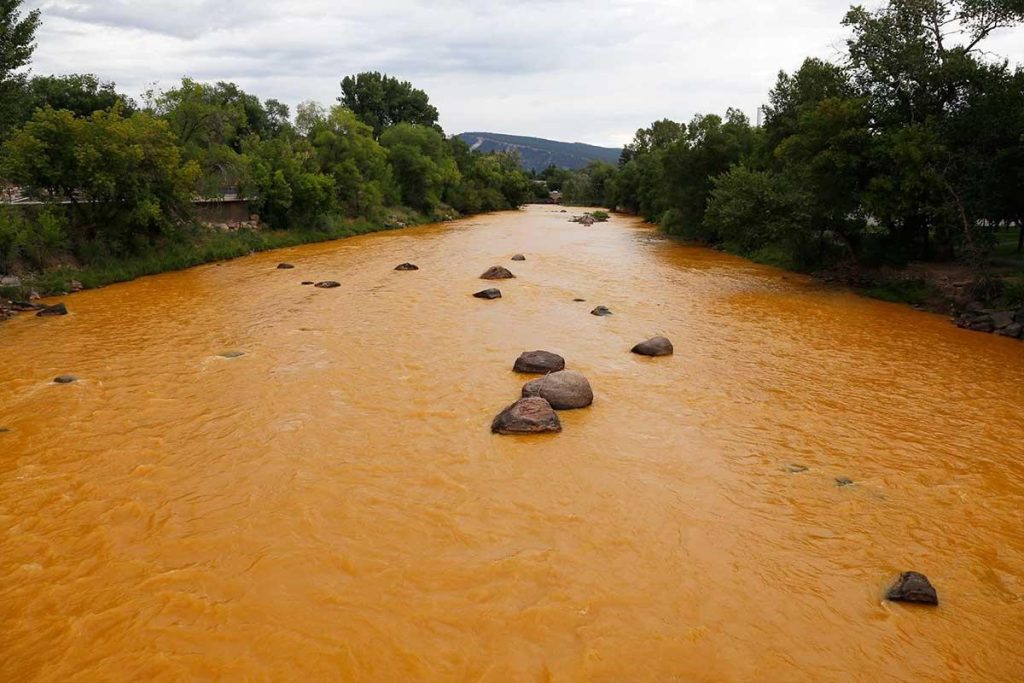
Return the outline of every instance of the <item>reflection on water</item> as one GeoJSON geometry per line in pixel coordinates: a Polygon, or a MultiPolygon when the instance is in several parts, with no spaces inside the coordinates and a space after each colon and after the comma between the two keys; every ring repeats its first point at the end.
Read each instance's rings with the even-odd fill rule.
{"type": "Polygon", "coordinates": [[[1024,353],[1019,342],[959,330],[940,317],[864,299],[718,253],[676,246],[630,218],[583,228],[547,206],[261,255],[74,295],[64,319],[20,318],[0,326],[0,428],[0,528],[0,679],[15,681],[190,679],[277,680],[670,681],[1016,681],[1024,678],[1024,535],[1024,353]],[[597,394],[593,408],[562,414],[563,434],[539,439],[491,436],[490,419],[516,396],[523,379],[510,371],[520,351],[551,349],[588,376],[597,394]],[[881,601],[887,583],[905,568],[925,572],[940,591],[940,608],[920,609],[881,601]],[[497,301],[474,300],[482,270],[499,263],[514,270],[497,301]],[[675,357],[645,360],[627,351],[655,333],[673,339],[675,357]],[[299,282],[341,281],[340,289],[318,291],[299,282]],[[67,372],[81,381],[60,387],[50,380],[67,372]],[[615,312],[605,319],[588,315],[600,303],[615,312]],[[394,272],[404,260],[419,265],[418,272],[394,272]]]}

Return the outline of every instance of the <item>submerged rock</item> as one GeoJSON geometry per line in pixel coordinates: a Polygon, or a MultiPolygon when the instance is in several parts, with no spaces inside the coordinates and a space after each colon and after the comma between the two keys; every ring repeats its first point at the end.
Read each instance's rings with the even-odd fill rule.
{"type": "Polygon", "coordinates": [[[295,266],[291,264],[287,263],[279,263],[276,268],[280,270],[293,269],[295,268],[295,266]]]}
{"type": "Polygon", "coordinates": [[[489,280],[510,279],[515,277],[509,270],[501,266],[493,266],[483,273],[480,277],[482,279],[489,280]]]}
{"type": "Polygon", "coordinates": [[[406,262],[396,266],[394,270],[399,271],[415,271],[419,270],[418,266],[411,263],[406,262]]]}
{"type": "Polygon", "coordinates": [[[43,306],[43,308],[36,313],[37,317],[63,316],[69,314],[64,303],[59,303],[51,306],[43,306]]]}
{"type": "Polygon", "coordinates": [[[475,293],[472,295],[476,298],[493,300],[494,299],[498,299],[502,297],[502,294],[500,290],[495,288],[490,288],[475,293]]]}
{"type": "Polygon", "coordinates": [[[925,575],[912,571],[902,572],[897,580],[888,590],[885,597],[888,601],[910,602],[933,605],[938,605],[937,592],[925,575]]]}
{"type": "Polygon", "coordinates": [[[306,286],[314,285],[315,283],[312,281],[303,281],[302,280],[301,285],[306,286]]]}
{"type": "Polygon", "coordinates": [[[528,382],[521,391],[524,397],[538,396],[548,401],[555,410],[565,410],[585,408],[593,403],[593,391],[585,376],[577,372],[565,370],[549,374],[541,378],[528,382]]]}
{"type": "Polygon", "coordinates": [[[600,305],[602,306],[598,306],[591,311],[591,314],[595,316],[602,317],[612,315],[612,313],[606,306],[600,305]]]}
{"type": "Polygon", "coordinates": [[[510,259],[513,261],[526,261],[526,257],[522,254],[516,254],[510,259]]]}
{"type": "Polygon", "coordinates": [[[843,476],[835,478],[835,483],[836,481],[837,486],[842,487],[852,486],[854,483],[854,481],[847,477],[843,476]]]}
{"type": "Polygon", "coordinates": [[[317,282],[314,286],[318,288],[327,289],[336,288],[341,286],[339,282],[333,281],[320,281],[322,282],[317,282]]]}
{"type": "Polygon", "coordinates": [[[784,470],[790,473],[802,473],[806,472],[810,469],[806,466],[798,464],[789,464],[784,466],[784,470]]]}
{"type": "Polygon", "coordinates": [[[232,351],[227,351],[219,354],[220,357],[228,359],[233,359],[241,357],[245,355],[245,352],[234,350],[232,351]]]}
{"type": "Polygon", "coordinates": [[[513,370],[516,372],[526,374],[545,374],[562,371],[565,367],[565,362],[564,358],[557,354],[541,350],[523,352],[515,362],[513,370]]]}
{"type": "Polygon", "coordinates": [[[580,298],[575,298],[574,297],[573,302],[586,302],[586,299],[580,298]]]}
{"type": "Polygon", "coordinates": [[[503,434],[524,434],[558,432],[562,430],[559,418],[547,400],[537,397],[527,397],[520,400],[505,409],[493,420],[491,428],[492,433],[503,434]]]}
{"type": "Polygon", "coordinates": [[[660,336],[652,338],[633,347],[631,351],[635,354],[653,357],[668,356],[674,353],[673,345],[666,337],[660,336]]]}
{"type": "Polygon", "coordinates": [[[61,375],[54,378],[53,382],[57,384],[68,384],[73,383],[78,381],[78,377],[71,375],[61,375]]]}

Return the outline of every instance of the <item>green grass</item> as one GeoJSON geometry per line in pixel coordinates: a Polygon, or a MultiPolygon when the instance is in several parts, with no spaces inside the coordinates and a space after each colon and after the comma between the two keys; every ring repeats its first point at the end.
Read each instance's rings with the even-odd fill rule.
{"type": "MultiPolygon", "coordinates": [[[[244,256],[252,253],[312,243],[334,240],[389,229],[380,222],[356,220],[344,222],[329,228],[314,230],[240,230],[229,232],[198,228],[174,240],[166,240],[141,255],[107,259],[76,268],[62,267],[38,275],[23,277],[23,286],[19,288],[9,287],[0,292],[1,297],[13,299],[25,298],[32,289],[45,295],[68,292],[70,280],[77,280],[87,288],[96,288],[141,277],[244,256]]],[[[425,218],[403,214],[403,218],[409,225],[427,222],[425,218]]]]}
{"type": "Polygon", "coordinates": [[[863,290],[867,296],[889,302],[916,305],[922,305],[941,297],[941,293],[933,286],[922,280],[899,280],[885,283],[863,290]]]}

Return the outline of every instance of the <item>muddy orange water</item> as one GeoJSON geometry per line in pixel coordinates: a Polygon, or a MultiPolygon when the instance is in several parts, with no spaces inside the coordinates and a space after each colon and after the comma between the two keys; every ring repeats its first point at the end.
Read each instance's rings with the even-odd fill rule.
{"type": "Polygon", "coordinates": [[[465,681],[1021,681],[1024,675],[1024,344],[956,329],[947,319],[863,298],[722,254],[673,244],[630,217],[583,228],[548,206],[265,254],[69,296],[66,318],[21,317],[0,326],[0,432],[0,681],[232,680],[465,681]],[[490,419],[517,396],[524,379],[510,371],[517,354],[534,348],[558,352],[593,381],[597,402],[588,410],[562,413],[563,434],[530,438],[491,436],[490,419]],[[897,572],[926,572],[940,593],[938,609],[886,603],[880,597],[897,572]],[[473,299],[482,270],[499,263],[516,272],[497,302],[473,299]],[[675,357],[648,360],[629,354],[630,346],[656,333],[675,341],[675,357]],[[299,286],[306,280],[340,280],[334,291],[299,286]],[[51,384],[63,372],[81,377],[76,385],[51,384]],[[608,319],[588,314],[599,303],[613,309],[608,319]],[[405,260],[420,265],[418,273],[391,270],[405,260]]]}

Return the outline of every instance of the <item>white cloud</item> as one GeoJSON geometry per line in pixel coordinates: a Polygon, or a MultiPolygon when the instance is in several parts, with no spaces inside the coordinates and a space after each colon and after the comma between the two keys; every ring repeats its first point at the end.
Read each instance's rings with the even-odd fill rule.
{"type": "MultiPolygon", "coordinates": [[[[167,87],[184,75],[211,81],[234,81],[249,92],[295,104],[309,98],[332,104],[344,75],[375,69],[410,80],[427,91],[440,110],[446,131],[487,130],[601,144],[623,144],[636,128],[662,117],[687,120],[694,114],[735,106],[751,114],[763,103],[779,69],[794,70],[806,56],[836,57],[846,35],[839,23],[849,4],[846,0],[777,1],[731,0],[609,0],[600,3],[580,0],[377,0],[373,2],[308,0],[38,0],[25,5],[42,7],[45,16],[33,67],[36,73],[91,72],[117,82],[122,90],[136,96],[154,82],[167,87]]],[[[1020,29],[994,37],[989,48],[1016,61],[1024,60],[1020,29]]]]}

